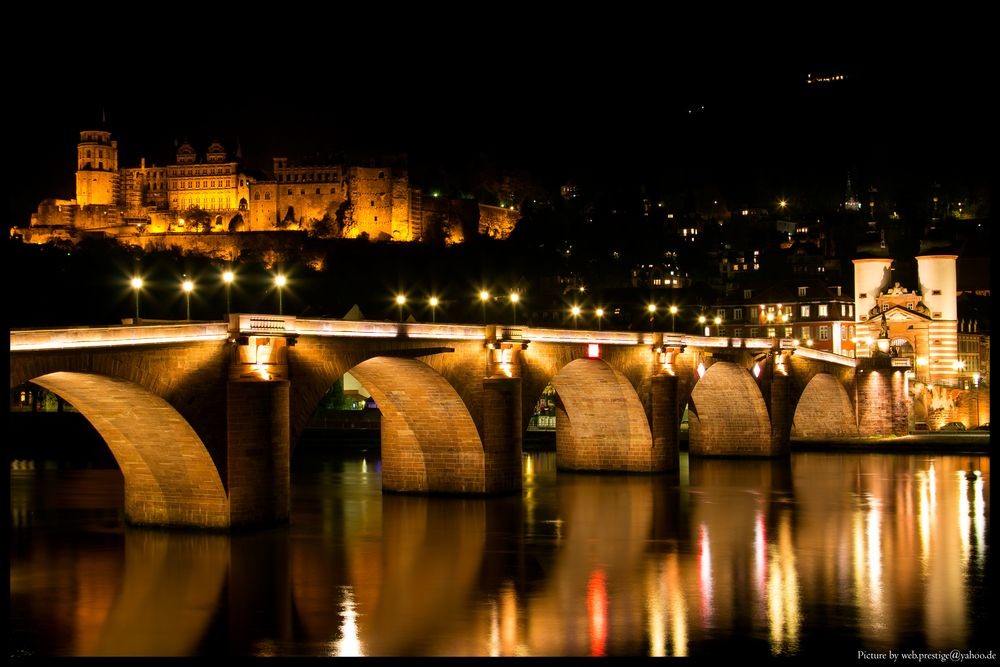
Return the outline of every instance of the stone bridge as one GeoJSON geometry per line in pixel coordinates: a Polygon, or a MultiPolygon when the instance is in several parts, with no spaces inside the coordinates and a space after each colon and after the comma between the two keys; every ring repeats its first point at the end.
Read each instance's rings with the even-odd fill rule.
{"type": "Polygon", "coordinates": [[[131,523],[225,528],[285,521],[289,510],[289,458],[294,443],[331,385],[349,371],[370,392],[381,412],[382,485],[385,492],[491,494],[514,492],[521,488],[522,432],[536,402],[550,383],[556,393],[557,464],[561,469],[630,472],[676,472],[683,407],[687,406],[691,455],[772,457],[788,454],[790,436],[821,439],[840,436],[902,434],[907,428],[907,382],[904,370],[794,346],[791,340],[713,338],[675,334],[351,321],[258,315],[232,315],[229,322],[10,331],[10,387],[32,381],[76,406],[104,438],[124,473],[126,516],[131,523]]]}

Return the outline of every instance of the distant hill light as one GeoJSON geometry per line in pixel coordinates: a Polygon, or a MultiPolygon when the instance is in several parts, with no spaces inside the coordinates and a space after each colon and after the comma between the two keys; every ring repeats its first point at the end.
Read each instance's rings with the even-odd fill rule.
{"type": "Polygon", "coordinates": [[[824,84],[841,82],[847,79],[847,74],[836,73],[826,74],[818,74],[808,73],[805,79],[807,84],[824,84]]]}

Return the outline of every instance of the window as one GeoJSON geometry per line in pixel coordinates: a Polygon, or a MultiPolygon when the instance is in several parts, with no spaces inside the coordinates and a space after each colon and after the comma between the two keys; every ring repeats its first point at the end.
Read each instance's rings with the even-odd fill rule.
{"type": "Polygon", "coordinates": [[[867,297],[867,293],[859,293],[859,298],[862,299],[866,299],[867,297]]]}
{"type": "Polygon", "coordinates": [[[774,327],[771,327],[767,328],[767,337],[770,338],[775,338],[776,336],[776,330],[774,327]]]}
{"type": "Polygon", "coordinates": [[[320,188],[316,188],[315,190],[315,194],[320,194],[320,188]]]}
{"type": "Polygon", "coordinates": [[[335,194],[335,188],[330,188],[330,194],[335,194]]]}
{"type": "Polygon", "coordinates": [[[287,194],[290,195],[292,195],[292,189],[290,188],[287,189],[287,194]]]}
{"type": "Polygon", "coordinates": [[[741,308],[734,308],[733,317],[735,321],[741,321],[743,318],[743,309],[741,308]]]}
{"type": "MultiPolygon", "coordinates": [[[[746,290],[743,290],[743,298],[746,299],[750,299],[752,295],[752,290],[748,289],[744,289],[746,290]]],[[[744,265],[744,269],[746,268],[744,265]]]]}
{"type": "Polygon", "coordinates": [[[882,307],[882,312],[886,312],[889,308],[889,305],[887,304],[883,304],[882,307]]]}
{"type": "Polygon", "coordinates": [[[846,304],[841,303],[843,304],[840,304],[840,313],[842,317],[846,316],[846,304]]]}
{"type": "Polygon", "coordinates": [[[742,335],[742,329],[740,328],[734,328],[733,331],[733,336],[738,338],[743,336],[742,335]]]}
{"type": "Polygon", "coordinates": [[[935,296],[939,296],[942,294],[941,290],[932,290],[931,294],[935,296]]]}
{"type": "Polygon", "coordinates": [[[385,177],[385,175],[383,171],[379,171],[378,174],[378,178],[380,179],[384,179],[385,177]]]}
{"type": "Polygon", "coordinates": [[[798,297],[802,297],[806,296],[807,292],[807,287],[798,287],[798,297]]]}
{"type": "Polygon", "coordinates": [[[378,220],[378,216],[374,216],[374,222],[377,222],[378,220]]]}
{"type": "Polygon", "coordinates": [[[254,200],[260,200],[260,192],[255,192],[254,195],[254,200]]]}
{"type": "Polygon", "coordinates": [[[716,314],[720,319],[725,320],[726,316],[726,314],[725,316],[726,310],[723,308],[717,310],[716,314]]]}
{"type": "Polygon", "coordinates": [[[788,338],[792,337],[793,333],[792,334],[793,328],[789,326],[785,326],[783,330],[783,334],[782,334],[784,338],[788,338]]]}
{"type": "Polygon", "coordinates": [[[808,305],[801,305],[800,308],[800,316],[805,318],[811,316],[811,307],[808,305]]]}
{"type": "Polygon", "coordinates": [[[372,200],[371,199],[370,204],[373,208],[375,205],[375,204],[374,200],[372,200]]]}
{"type": "Polygon", "coordinates": [[[808,340],[811,335],[811,328],[808,326],[802,326],[800,332],[800,337],[804,340],[808,340]]]}
{"type": "Polygon", "coordinates": [[[826,341],[824,340],[829,340],[830,332],[830,326],[819,326],[818,329],[818,336],[819,340],[826,341]]]}
{"type": "Polygon", "coordinates": [[[756,338],[758,335],[758,328],[754,327],[751,327],[749,331],[749,336],[752,338],[756,338]]]}
{"type": "Polygon", "coordinates": [[[909,310],[913,310],[913,303],[911,302],[906,304],[906,309],[909,310]]]}
{"type": "Polygon", "coordinates": [[[300,194],[303,195],[305,194],[305,189],[303,188],[300,189],[300,194]]]}
{"type": "Polygon", "coordinates": [[[266,200],[270,200],[270,194],[269,192],[265,192],[264,195],[264,199],[266,200]]]}
{"type": "Polygon", "coordinates": [[[818,306],[818,317],[829,317],[828,311],[828,307],[825,303],[818,306]]]}

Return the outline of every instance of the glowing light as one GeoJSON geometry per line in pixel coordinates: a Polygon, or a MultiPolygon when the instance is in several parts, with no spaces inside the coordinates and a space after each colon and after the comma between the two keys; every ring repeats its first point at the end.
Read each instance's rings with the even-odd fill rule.
{"type": "Polygon", "coordinates": [[[696,370],[698,377],[700,378],[704,376],[706,370],[704,364],[700,361],[696,370]]]}
{"type": "Polygon", "coordinates": [[[510,301],[515,304],[519,302],[519,294],[515,292],[514,292],[510,294],[510,301]]]}
{"type": "Polygon", "coordinates": [[[589,343],[587,349],[587,354],[588,358],[600,358],[601,352],[600,345],[595,343],[589,343]]]}
{"type": "Polygon", "coordinates": [[[359,630],[357,624],[358,615],[350,586],[344,589],[344,601],[341,607],[341,616],[344,622],[340,628],[341,638],[332,644],[332,655],[340,657],[354,657],[363,656],[363,645],[359,637],[359,630]]]}
{"type": "Polygon", "coordinates": [[[225,271],[222,276],[224,282],[228,284],[233,282],[234,278],[234,273],[231,271],[225,271]]]}
{"type": "Polygon", "coordinates": [[[806,342],[807,346],[811,347],[812,345],[813,347],[813,341],[812,339],[808,339],[806,342]]]}
{"type": "Polygon", "coordinates": [[[699,589],[701,600],[702,621],[705,627],[710,627],[713,606],[712,597],[712,583],[710,542],[707,525],[701,524],[699,528],[699,545],[700,549],[699,558],[699,589]]]}
{"type": "Polygon", "coordinates": [[[755,378],[759,377],[761,372],[761,368],[759,363],[755,363],[752,371],[755,378]]]}
{"type": "Polygon", "coordinates": [[[429,300],[429,302],[430,306],[435,307],[439,304],[439,301],[437,297],[432,296],[429,300]]]}
{"type": "Polygon", "coordinates": [[[581,312],[581,310],[579,306],[574,305],[571,309],[571,312],[573,316],[578,316],[581,312]]]}
{"type": "MultiPolygon", "coordinates": [[[[598,318],[603,317],[604,313],[604,312],[603,308],[597,308],[595,312],[595,313],[598,318]]],[[[977,380],[978,382],[978,377],[977,380]]]]}
{"type": "Polygon", "coordinates": [[[783,199],[778,202],[779,207],[783,209],[787,206],[787,201],[783,199]]]}
{"type": "Polygon", "coordinates": [[[647,305],[647,311],[650,313],[655,313],[656,309],[656,305],[651,303],[647,305]]]}
{"type": "Polygon", "coordinates": [[[406,303],[406,297],[403,295],[396,295],[395,300],[398,305],[402,305],[406,303]]]}
{"type": "Polygon", "coordinates": [[[189,293],[193,291],[194,285],[191,280],[185,280],[182,284],[183,292],[189,293]]]}
{"type": "Polygon", "coordinates": [[[714,319],[714,323],[717,325],[721,324],[721,318],[717,317],[714,319]]]}
{"type": "Polygon", "coordinates": [[[139,277],[133,277],[130,282],[131,286],[135,289],[140,289],[143,285],[143,280],[139,277]]]}
{"type": "Polygon", "coordinates": [[[287,282],[286,276],[280,274],[275,277],[275,284],[279,287],[284,287],[287,282]]]}
{"type": "Polygon", "coordinates": [[[479,293],[479,298],[484,302],[488,300],[490,295],[488,291],[484,290],[479,293]]]}
{"type": "Polygon", "coordinates": [[[595,570],[590,576],[587,586],[587,606],[592,656],[605,656],[607,637],[607,609],[608,605],[605,574],[602,570],[595,570]]]}

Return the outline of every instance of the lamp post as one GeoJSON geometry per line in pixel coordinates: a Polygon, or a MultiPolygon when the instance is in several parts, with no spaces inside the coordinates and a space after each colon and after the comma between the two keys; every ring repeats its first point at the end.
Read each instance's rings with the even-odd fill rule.
{"type": "Polygon", "coordinates": [[[706,322],[706,318],[703,314],[698,317],[698,321],[701,326],[703,330],[704,335],[708,336],[709,331],[708,333],[707,327],[704,326],[706,322]]]}
{"type": "Polygon", "coordinates": [[[599,332],[601,330],[602,320],[604,313],[604,309],[600,307],[596,309],[595,314],[597,318],[598,328],[599,332]]]}
{"type": "Polygon", "coordinates": [[[137,276],[131,279],[131,285],[135,292],[135,324],[139,325],[139,307],[140,291],[143,285],[143,280],[137,276]]]}
{"type": "Polygon", "coordinates": [[[720,330],[719,328],[721,324],[721,318],[717,316],[714,320],[714,324],[716,325],[716,336],[720,336],[720,330]]]}
{"type": "Polygon", "coordinates": [[[479,294],[480,301],[482,306],[483,324],[485,327],[486,323],[486,305],[488,300],[490,296],[488,291],[482,290],[479,294]]]}
{"type": "Polygon", "coordinates": [[[654,322],[656,309],[656,305],[653,303],[647,304],[647,311],[649,314],[650,331],[653,332],[654,330],[654,322]]]}
{"type": "Polygon", "coordinates": [[[439,299],[435,296],[431,296],[429,300],[429,304],[431,308],[432,316],[432,323],[436,323],[436,316],[435,312],[437,307],[439,303],[439,299]]]}
{"type": "Polygon", "coordinates": [[[571,309],[571,313],[573,317],[574,323],[574,329],[578,328],[578,317],[580,314],[581,310],[578,305],[574,305],[571,309]]]}
{"type": "Polygon", "coordinates": [[[228,320],[231,310],[230,296],[231,290],[231,285],[234,279],[234,273],[227,269],[222,276],[225,284],[226,300],[226,315],[228,320]]]}
{"type": "Polygon", "coordinates": [[[677,305],[671,305],[669,309],[671,316],[671,332],[675,332],[675,317],[678,311],[677,305]]]}
{"type": "Polygon", "coordinates": [[[399,319],[400,324],[403,320],[403,306],[406,302],[406,297],[401,294],[396,296],[395,300],[398,307],[399,319]]]}
{"type": "Polygon", "coordinates": [[[190,279],[185,279],[182,284],[182,288],[185,293],[186,303],[186,320],[189,321],[191,320],[190,309],[190,300],[194,285],[190,279]]]}
{"type": "Polygon", "coordinates": [[[509,296],[512,307],[513,313],[513,320],[512,324],[516,326],[516,308],[519,301],[519,293],[513,291],[509,296]]]}
{"type": "Polygon", "coordinates": [[[278,296],[279,311],[279,315],[283,314],[282,294],[283,288],[286,284],[287,281],[285,275],[280,274],[275,277],[275,285],[277,286],[278,296]]]}

